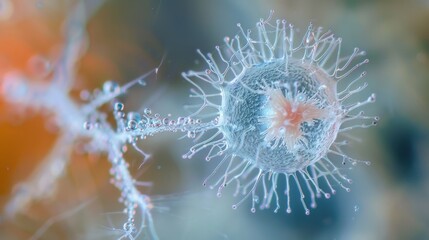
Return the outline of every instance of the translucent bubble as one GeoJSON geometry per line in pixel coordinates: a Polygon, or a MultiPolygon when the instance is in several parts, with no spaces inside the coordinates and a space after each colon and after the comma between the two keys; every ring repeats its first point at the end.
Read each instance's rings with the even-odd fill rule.
{"type": "Polygon", "coordinates": [[[114,108],[115,111],[122,111],[124,108],[124,104],[120,102],[116,102],[118,103],[115,103],[114,108]]]}
{"type": "Polygon", "coordinates": [[[127,122],[129,123],[127,124],[129,129],[131,130],[135,130],[137,127],[137,122],[135,120],[131,120],[127,122]]]}
{"type": "Polygon", "coordinates": [[[119,84],[113,81],[108,81],[103,84],[103,92],[106,94],[118,94],[120,92],[120,88],[119,84]]]}
{"type": "Polygon", "coordinates": [[[145,107],[144,112],[146,115],[151,115],[152,113],[151,109],[150,108],[146,108],[145,107]]]}

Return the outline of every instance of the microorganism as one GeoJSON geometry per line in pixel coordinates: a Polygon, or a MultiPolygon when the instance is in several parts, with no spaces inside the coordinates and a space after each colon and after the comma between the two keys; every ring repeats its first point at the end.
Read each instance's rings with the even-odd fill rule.
{"type": "MultiPolygon", "coordinates": [[[[0,95],[7,103],[15,106],[19,109],[31,109],[52,115],[51,122],[58,130],[59,137],[48,155],[39,166],[25,182],[19,184],[19,191],[13,194],[4,209],[5,218],[9,219],[27,210],[29,205],[35,200],[41,200],[53,193],[58,181],[63,175],[70,161],[73,150],[80,143],[80,150],[91,153],[106,154],[110,165],[111,182],[120,192],[119,200],[124,206],[123,213],[125,217],[123,225],[117,228],[112,226],[112,231],[119,235],[117,239],[130,239],[143,238],[158,239],[151,212],[153,205],[149,196],[141,192],[140,187],[148,184],[134,178],[129,170],[129,165],[124,155],[128,148],[133,148],[142,155],[143,163],[148,159],[149,155],[139,148],[138,142],[147,136],[152,135],[160,131],[169,131],[169,124],[162,124],[160,114],[153,114],[148,110],[141,114],[136,112],[125,112],[123,103],[118,101],[118,97],[127,93],[130,88],[140,85],[144,86],[146,78],[157,73],[157,68],[122,86],[113,81],[106,81],[101,89],[96,89],[91,93],[86,90],[81,91],[81,100],[76,100],[71,93],[73,85],[76,79],[78,63],[84,53],[83,48],[87,43],[86,24],[92,14],[98,10],[103,0],[94,1],[78,1],[66,22],[66,40],[59,59],[53,62],[51,71],[42,82],[32,80],[22,72],[18,71],[9,72],[0,80],[0,95]],[[101,109],[103,105],[111,105],[113,110],[114,124],[108,121],[106,112],[101,109]]],[[[39,238],[43,232],[38,230],[31,239],[39,238]]]]}
{"type": "Polygon", "coordinates": [[[305,213],[310,215],[310,208],[316,208],[316,198],[324,197],[328,199],[338,186],[350,192],[348,185],[353,181],[342,172],[341,165],[332,159],[340,159],[341,164],[371,163],[351,158],[343,152],[342,147],[347,144],[349,136],[346,132],[358,128],[366,128],[377,124],[378,117],[368,116],[358,109],[375,101],[375,94],[371,94],[367,99],[359,102],[350,102],[351,97],[365,89],[368,83],[358,84],[367,72],[356,73],[357,69],[370,61],[364,57],[366,53],[356,48],[351,54],[342,55],[342,39],[335,37],[331,31],[324,31],[322,27],[315,28],[312,24],[299,36],[299,31],[285,20],[272,21],[272,12],[267,19],[261,19],[256,25],[256,35],[250,30],[246,31],[237,23],[240,33],[233,38],[226,37],[224,47],[216,46],[217,57],[197,51],[208,67],[200,71],[189,71],[181,75],[192,85],[191,96],[202,101],[188,107],[194,112],[190,116],[203,119],[212,118],[212,124],[203,129],[196,139],[200,140],[183,156],[188,159],[204,149],[208,149],[206,160],[219,159],[219,164],[203,183],[213,188],[218,187],[218,196],[222,196],[222,190],[229,184],[236,182],[236,195],[243,194],[239,202],[231,206],[235,209],[248,198],[252,199],[251,211],[256,212],[256,203],[262,209],[270,208],[271,203],[275,203],[275,213],[280,209],[278,184],[279,178],[285,178],[286,212],[291,213],[290,194],[291,184],[296,184],[305,213]],[[340,82],[347,82],[341,91],[337,89],[340,82]],[[310,202],[305,199],[305,194],[310,194],[310,202]],[[321,186],[322,180],[327,188],[321,186]]]}

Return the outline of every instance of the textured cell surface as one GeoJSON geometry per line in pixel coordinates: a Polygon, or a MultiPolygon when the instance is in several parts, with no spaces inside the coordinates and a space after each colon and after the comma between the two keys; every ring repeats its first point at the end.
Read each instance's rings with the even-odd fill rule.
{"type": "Polygon", "coordinates": [[[219,159],[219,164],[203,183],[218,188],[218,196],[222,195],[223,188],[232,183],[236,183],[236,195],[241,193],[244,197],[232,208],[236,208],[248,198],[252,199],[251,212],[256,211],[256,203],[261,209],[269,208],[272,203],[276,204],[275,213],[280,209],[280,198],[277,187],[278,176],[284,176],[286,183],[285,193],[287,200],[286,212],[291,213],[290,198],[290,183],[291,178],[299,190],[301,202],[306,214],[311,213],[307,205],[316,208],[316,197],[324,196],[328,198],[336,192],[335,188],[339,186],[349,192],[351,180],[342,172],[342,166],[348,163],[354,165],[358,162],[370,163],[350,158],[340,148],[355,138],[342,134],[356,128],[366,128],[377,124],[378,117],[366,116],[363,111],[355,112],[358,108],[375,101],[374,93],[363,102],[353,102],[349,98],[367,87],[367,83],[355,86],[367,73],[356,73],[356,69],[367,63],[368,59],[359,60],[366,53],[356,48],[350,55],[342,55],[341,50],[342,40],[336,37],[330,32],[310,25],[305,33],[299,34],[295,27],[284,20],[276,20],[273,24],[271,16],[267,19],[261,19],[256,25],[257,31],[245,30],[238,24],[241,33],[233,38],[225,37],[225,47],[216,46],[217,59],[210,53],[205,55],[198,51],[208,68],[201,71],[189,71],[182,76],[193,85],[191,97],[201,99],[200,103],[188,107],[196,109],[191,117],[205,119],[213,117],[211,123],[199,130],[198,141],[184,157],[189,158],[204,149],[208,149],[206,160],[219,159]],[[346,87],[338,91],[337,86],[340,81],[346,81],[346,87]],[[320,181],[324,181],[330,190],[325,190],[320,187],[320,181]],[[305,198],[306,193],[310,195],[309,203],[305,198]]]}
{"type": "MultiPolygon", "coordinates": [[[[222,131],[229,143],[238,143],[238,146],[232,145],[236,155],[248,160],[260,168],[267,171],[271,170],[292,173],[318,160],[326,153],[336,136],[338,129],[337,119],[338,105],[334,95],[326,88],[323,81],[329,81],[323,73],[314,73],[307,69],[298,62],[289,63],[285,71],[285,61],[278,60],[274,62],[261,64],[248,70],[239,81],[225,88],[225,97],[223,105],[222,120],[229,124],[222,125],[222,131]],[[292,115],[293,108],[288,114],[285,109],[272,109],[271,99],[276,91],[284,101],[295,101],[299,103],[306,103],[316,109],[308,109],[307,115],[319,112],[316,117],[304,122],[299,121],[295,129],[291,123],[281,123],[281,126],[273,126],[271,136],[267,137],[270,133],[270,125],[273,120],[270,116],[277,111],[284,110],[280,114],[292,115]],[[301,132],[294,134],[294,130],[301,132]],[[287,129],[287,125],[292,126],[287,129]]],[[[331,88],[336,87],[333,83],[331,88]]]]}

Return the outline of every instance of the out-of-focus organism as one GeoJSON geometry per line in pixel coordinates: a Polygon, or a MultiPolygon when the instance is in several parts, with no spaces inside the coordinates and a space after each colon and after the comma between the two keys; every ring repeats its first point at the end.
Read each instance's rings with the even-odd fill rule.
{"type": "Polygon", "coordinates": [[[251,212],[256,212],[255,204],[259,203],[261,209],[269,208],[272,203],[276,203],[275,212],[280,208],[277,184],[280,177],[285,177],[287,202],[286,212],[291,213],[290,198],[290,184],[295,182],[300,193],[301,202],[306,214],[310,214],[308,202],[312,208],[316,208],[316,197],[329,197],[336,192],[336,184],[348,192],[351,181],[341,170],[340,166],[350,163],[354,165],[358,162],[368,162],[354,159],[343,153],[341,147],[348,144],[348,139],[355,139],[346,133],[354,128],[366,128],[376,124],[379,118],[368,116],[358,109],[375,101],[375,94],[360,102],[351,102],[350,97],[366,88],[368,83],[356,86],[366,73],[356,73],[357,69],[368,62],[368,58],[359,60],[366,53],[356,48],[349,56],[342,53],[342,39],[336,37],[329,31],[314,27],[311,23],[301,37],[296,37],[299,33],[293,25],[283,20],[270,21],[272,13],[268,19],[261,19],[256,25],[256,33],[244,29],[238,24],[241,34],[233,38],[225,37],[225,47],[216,46],[217,59],[209,52],[206,56],[197,50],[207,65],[207,70],[183,72],[183,76],[193,87],[191,96],[202,101],[189,107],[193,110],[192,117],[196,116],[202,119],[213,118],[212,123],[197,136],[198,141],[184,157],[189,158],[204,149],[209,149],[206,161],[219,157],[220,162],[210,176],[205,180],[204,185],[211,181],[211,188],[218,187],[218,196],[221,196],[222,189],[232,182],[236,183],[236,194],[241,193],[245,196],[233,206],[234,210],[250,196],[252,200],[251,212]],[[337,90],[338,82],[347,82],[343,89],[337,90]],[[322,189],[321,181],[325,182],[329,190],[322,189]],[[262,198],[258,197],[258,186],[261,186],[262,198]],[[310,195],[310,202],[305,200],[306,190],[310,195]],[[339,159],[340,165],[333,160],[339,159]]]}
{"type": "Polygon", "coordinates": [[[151,114],[148,109],[143,115],[133,112],[125,113],[123,104],[115,100],[130,88],[137,85],[145,85],[145,78],[156,73],[156,69],[122,86],[112,81],[105,82],[102,89],[96,90],[92,94],[87,91],[82,91],[81,96],[83,104],[71,96],[71,91],[76,75],[77,62],[83,55],[88,44],[87,34],[85,29],[87,21],[103,2],[103,0],[78,1],[74,9],[67,20],[65,42],[59,59],[47,62],[42,59],[33,59],[37,63],[45,66],[49,80],[44,82],[31,81],[24,73],[17,71],[7,72],[1,81],[1,95],[9,104],[13,105],[19,110],[30,109],[48,114],[53,117],[52,122],[59,130],[60,135],[47,157],[25,182],[21,183],[5,207],[5,215],[10,218],[21,212],[25,211],[30,203],[34,200],[42,199],[53,192],[57,181],[62,175],[70,160],[72,149],[78,143],[83,143],[83,150],[93,153],[106,153],[111,164],[112,183],[121,191],[120,201],[125,205],[124,213],[127,218],[122,228],[116,229],[120,234],[120,238],[134,239],[138,237],[147,236],[152,239],[158,238],[154,228],[150,211],[153,206],[148,196],[140,192],[139,187],[148,183],[138,181],[133,178],[128,169],[129,165],[124,158],[124,154],[130,146],[141,153],[146,161],[149,156],[138,147],[137,142],[146,136],[154,134],[162,127],[167,128],[158,114],[151,114]],[[107,113],[102,111],[100,107],[107,104],[112,104],[115,123],[109,122],[107,113]],[[139,131],[133,131],[139,124],[139,131]]]}

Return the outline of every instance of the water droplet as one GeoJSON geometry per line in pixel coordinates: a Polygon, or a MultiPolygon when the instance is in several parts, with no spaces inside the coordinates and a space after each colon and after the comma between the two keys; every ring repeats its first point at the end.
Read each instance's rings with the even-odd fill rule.
{"type": "Polygon", "coordinates": [[[195,138],[196,134],[194,131],[188,131],[187,136],[189,138],[195,138]]]}
{"type": "Polygon", "coordinates": [[[145,113],[143,114],[150,115],[151,115],[152,112],[150,108],[145,108],[143,112],[145,113]]]}
{"type": "Polygon", "coordinates": [[[177,124],[183,124],[185,122],[185,118],[181,117],[178,117],[177,122],[177,124]]]}
{"type": "Polygon", "coordinates": [[[103,84],[103,92],[106,94],[118,94],[120,92],[120,88],[119,84],[113,81],[108,81],[103,84]]]}
{"type": "Polygon", "coordinates": [[[131,130],[135,130],[137,127],[137,122],[134,120],[129,120],[128,123],[128,128],[131,130]]]}
{"type": "Polygon", "coordinates": [[[163,126],[164,125],[168,125],[169,121],[169,119],[167,118],[163,118],[162,121],[163,126]]]}
{"type": "Polygon", "coordinates": [[[124,108],[124,104],[119,102],[117,102],[116,104],[115,102],[114,109],[116,111],[122,111],[124,108]]]}
{"type": "Polygon", "coordinates": [[[359,206],[357,205],[354,206],[354,211],[357,212],[359,211],[359,206]]]}

